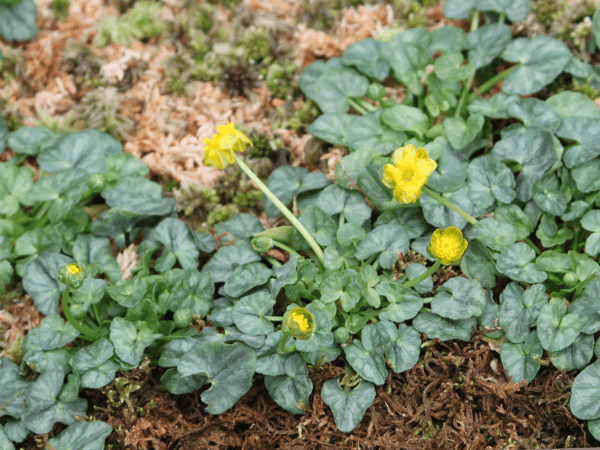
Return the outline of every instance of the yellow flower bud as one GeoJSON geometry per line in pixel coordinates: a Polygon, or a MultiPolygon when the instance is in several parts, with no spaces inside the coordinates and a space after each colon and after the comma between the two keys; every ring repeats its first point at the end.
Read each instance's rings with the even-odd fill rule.
{"type": "Polygon", "coordinates": [[[61,267],[57,273],[57,277],[60,282],[68,286],[70,289],[75,290],[79,289],[82,285],[86,277],[86,273],[82,266],[76,263],[72,263],[61,267]]]}
{"type": "Polygon", "coordinates": [[[431,257],[438,259],[442,264],[449,265],[457,265],[467,248],[468,243],[463,237],[462,231],[452,225],[444,230],[440,229],[435,230],[430,241],[427,251],[431,257]]]}
{"type": "Polygon", "coordinates": [[[427,182],[430,175],[436,169],[437,164],[434,160],[429,158],[427,151],[423,148],[415,148],[414,145],[410,144],[396,150],[393,156],[393,164],[387,164],[384,166],[382,182],[389,188],[394,189],[393,194],[396,200],[401,204],[414,202],[420,197],[422,188],[427,182]]]}
{"type": "Polygon", "coordinates": [[[213,139],[203,138],[203,142],[207,145],[204,150],[204,162],[206,166],[214,166],[220,169],[224,169],[224,160],[232,165],[235,161],[234,151],[240,152],[244,151],[247,143],[253,146],[253,144],[247,136],[243,132],[236,130],[233,122],[228,122],[227,125],[218,125],[218,134],[213,135],[213,139]]]}
{"type": "Polygon", "coordinates": [[[313,315],[305,308],[301,307],[297,307],[293,309],[286,311],[283,317],[282,326],[282,330],[285,335],[294,337],[301,340],[308,340],[311,336],[314,326],[314,320],[313,315]]]}

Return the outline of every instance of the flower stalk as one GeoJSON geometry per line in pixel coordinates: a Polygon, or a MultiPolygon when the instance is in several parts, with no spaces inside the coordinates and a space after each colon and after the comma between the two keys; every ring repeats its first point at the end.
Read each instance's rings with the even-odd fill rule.
{"type": "Polygon", "coordinates": [[[325,263],[323,261],[324,255],[322,250],[314,238],[292,213],[266,186],[236,154],[235,159],[241,169],[261,190],[265,195],[282,213],[306,240],[314,252],[323,268],[325,263]]]}
{"type": "Polygon", "coordinates": [[[461,209],[442,197],[425,186],[423,186],[422,191],[431,197],[450,209],[460,215],[470,223],[474,225],[479,222],[474,218],[461,209]]]}
{"type": "Polygon", "coordinates": [[[69,308],[68,303],[70,289],[68,285],[63,293],[62,300],[63,311],[68,322],[77,330],[81,333],[81,337],[86,340],[93,342],[101,338],[100,337],[97,332],[94,331],[86,325],[79,322],[73,317],[69,308]]]}
{"type": "Polygon", "coordinates": [[[403,283],[403,285],[410,288],[418,284],[434,274],[441,265],[442,264],[440,260],[437,260],[428,270],[420,275],[413,279],[403,283]]]}

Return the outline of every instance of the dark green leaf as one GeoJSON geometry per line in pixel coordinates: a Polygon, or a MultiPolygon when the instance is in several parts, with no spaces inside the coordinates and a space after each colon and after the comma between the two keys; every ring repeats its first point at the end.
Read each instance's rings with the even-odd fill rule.
{"type": "Polygon", "coordinates": [[[286,359],[283,365],[285,373],[281,375],[272,376],[266,375],[264,381],[268,392],[275,402],[285,410],[294,414],[304,414],[304,411],[297,406],[300,401],[307,406],[309,405],[309,397],[313,389],[313,385],[308,376],[308,371],[305,363],[300,354],[295,353],[286,359]]]}
{"type": "Polygon", "coordinates": [[[348,345],[343,348],[347,360],[353,369],[357,371],[363,379],[370,381],[378,385],[384,384],[388,374],[385,363],[383,351],[383,345],[376,326],[374,325],[366,325],[361,332],[361,340],[354,340],[348,345]]]}
{"type": "Polygon", "coordinates": [[[375,389],[373,384],[367,381],[363,381],[356,387],[352,390],[347,392],[339,386],[340,378],[338,377],[325,382],[322,389],[321,396],[324,402],[332,409],[338,430],[345,433],[351,432],[361,421],[366,411],[372,403],[376,395],[375,389]]]}
{"type": "Polygon", "coordinates": [[[497,24],[487,24],[474,30],[469,32],[466,37],[465,48],[470,49],[468,55],[469,61],[478,69],[488,65],[503,51],[512,39],[512,30],[505,24],[495,23],[497,24]]]}
{"type": "Polygon", "coordinates": [[[535,360],[535,357],[541,358],[543,353],[543,349],[535,329],[528,336],[524,343],[518,343],[504,342],[501,347],[501,359],[502,363],[513,382],[518,383],[525,379],[529,383],[534,379],[540,367],[540,363],[535,360]]]}
{"type": "Polygon", "coordinates": [[[368,76],[377,80],[381,81],[388,77],[390,66],[387,60],[382,57],[382,48],[386,46],[385,42],[374,40],[371,38],[366,38],[350,45],[344,52],[341,59],[345,66],[354,65],[360,71],[368,76]]]}
{"type": "Polygon", "coordinates": [[[211,384],[210,388],[201,394],[202,401],[208,405],[205,410],[213,414],[220,414],[231,408],[252,386],[252,379],[256,366],[256,353],[252,348],[240,343],[231,344],[213,343],[209,343],[196,347],[183,356],[177,367],[178,372],[183,376],[201,374],[207,376],[207,382],[211,384]]]}

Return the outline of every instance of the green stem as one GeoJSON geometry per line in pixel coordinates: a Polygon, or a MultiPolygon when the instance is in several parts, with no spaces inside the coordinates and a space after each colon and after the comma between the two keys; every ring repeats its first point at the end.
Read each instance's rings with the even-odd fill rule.
{"type": "Polygon", "coordinates": [[[458,117],[460,116],[462,111],[463,105],[470,90],[472,86],[475,76],[476,75],[472,75],[465,84],[462,92],[455,112],[454,117],[458,117]]]}
{"type": "Polygon", "coordinates": [[[242,170],[261,190],[282,213],[301,234],[306,240],[314,252],[320,262],[322,267],[324,267],[323,258],[323,251],[315,240],[314,238],[292,213],[266,186],[247,166],[242,159],[236,156],[236,161],[242,170]]]}
{"type": "Polygon", "coordinates": [[[471,26],[470,30],[473,31],[477,29],[479,25],[480,13],[478,10],[474,10],[472,15],[471,26]]]}
{"type": "Polygon", "coordinates": [[[479,92],[482,96],[486,94],[497,82],[506,78],[518,65],[510,67],[502,72],[493,77],[479,87],[479,92]]]}
{"type": "Polygon", "coordinates": [[[289,246],[278,241],[274,240],[273,241],[273,246],[276,247],[277,247],[290,253],[294,253],[298,255],[299,255],[297,251],[289,246]]]}
{"type": "Polygon", "coordinates": [[[505,21],[505,16],[504,14],[500,14],[498,21],[498,23],[503,24],[505,21]]]}
{"type": "Polygon", "coordinates": [[[338,228],[341,228],[344,223],[345,219],[343,210],[342,212],[341,210],[340,214],[338,228]]]}
{"type": "Polygon", "coordinates": [[[362,107],[359,103],[354,100],[354,99],[347,97],[346,100],[354,109],[364,115],[367,114],[368,111],[362,107]]]}
{"type": "Polygon", "coordinates": [[[275,258],[268,256],[264,256],[265,259],[274,267],[278,267],[282,266],[282,263],[275,259],[275,258]]]}
{"type": "Polygon", "coordinates": [[[376,107],[369,103],[365,100],[361,98],[353,98],[352,100],[362,107],[368,111],[374,111],[378,109],[376,107]]]}
{"type": "Polygon", "coordinates": [[[427,271],[413,279],[403,283],[403,286],[409,287],[409,288],[414,286],[426,279],[436,272],[437,270],[441,265],[441,261],[437,260],[436,261],[433,266],[430,267],[427,271]]]}
{"type": "Polygon", "coordinates": [[[100,327],[101,322],[97,307],[96,308],[96,304],[92,304],[92,308],[97,322],[100,327]]]}
{"type": "Polygon", "coordinates": [[[460,215],[470,223],[474,225],[478,223],[478,221],[468,214],[450,202],[431,190],[424,185],[421,190],[428,195],[453,211],[460,215]]]}
{"type": "Polygon", "coordinates": [[[577,248],[579,243],[580,233],[580,229],[576,228],[574,230],[574,237],[571,242],[570,246],[570,250],[578,251],[577,250],[577,248]]]}
{"type": "Polygon", "coordinates": [[[526,236],[525,241],[535,252],[538,256],[542,254],[542,253],[539,249],[528,236],[527,238],[526,236]]]}
{"type": "Polygon", "coordinates": [[[418,95],[417,98],[417,106],[420,110],[424,111],[424,102],[423,95],[418,95]]]}
{"type": "Polygon", "coordinates": [[[365,261],[363,265],[371,265],[375,259],[376,257],[377,259],[378,254],[373,254],[365,261]]]}
{"type": "Polygon", "coordinates": [[[63,311],[68,322],[76,329],[81,333],[81,337],[86,340],[93,342],[100,338],[99,337],[96,332],[95,332],[85,325],[77,321],[72,315],[69,308],[68,304],[68,300],[70,289],[67,285],[64,292],[62,297],[62,301],[63,311]]]}
{"type": "Polygon", "coordinates": [[[379,258],[377,258],[374,263],[373,266],[376,272],[379,268],[380,264],[379,258]]]}
{"type": "Polygon", "coordinates": [[[295,345],[288,347],[287,348],[286,343],[289,337],[284,334],[281,340],[280,341],[278,349],[278,353],[292,353],[297,350],[296,349],[295,345]]]}
{"type": "Polygon", "coordinates": [[[283,317],[281,316],[264,316],[265,319],[275,322],[281,322],[283,319],[283,317]]]}

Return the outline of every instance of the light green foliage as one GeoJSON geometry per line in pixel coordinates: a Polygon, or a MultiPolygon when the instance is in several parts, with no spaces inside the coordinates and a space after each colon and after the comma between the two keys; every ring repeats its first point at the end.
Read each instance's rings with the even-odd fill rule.
{"type": "Polygon", "coordinates": [[[242,49],[244,61],[254,60],[255,62],[259,62],[269,55],[271,48],[271,43],[268,31],[262,27],[257,29],[249,29],[243,32],[236,45],[242,49]]]}
{"type": "Polygon", "coordinates": [[[109,16],[103,19],[97,28],[97,34],[94,40],[95,47],[103,47],[111,43],[115,43],[129,46],[135,40],[143,40],[158,36],[163,32],[165,25],[161,22],[160,17],[161,4],[151,1],[142,0],[135,3],[132,9],[120,17],[109,16]]]}
{"type": "Polygon", "coordinates": [[[274,120],[274,128],[283,128],[301,131],[306,130],[311,123],[319,116],[319,111],[318,107],[314,101],[308,98],[302,105],[300,109],[296,110],[293,106],[287,103],[283,106],[276,109],[275,112],[276,116],[274,120]]]}
{"type": "MultiPolygon", "coordinates": [[[[419,1],[413,0],[396,0],[392,2],[392,6],[395,10],[395,14],[400,24],[404,25],[410,28],[426,27],[429,25],[429,21],[426,15],[426,9],[429,5],[422,5],[419,1]]],[[[435,1],[430,1],[426,3],[435,3],[435,1]]]]}
{"type": "Polygon", "coordinates": [[[88,127],[107,132],[117,139],[124,139],[133,125],[132,120],[118,113],[121,102],[120,95],[116,87],[111,87],[103,88],[101,87],[86,94],[82,100],[81,104],[73,108],[80,113],[80,117],[88,127]]]}
{"type": "Polygon", "coordinates": [[[271,64],[265,74],[265,70],[262,71],[263,75],[266,75],[266,79],[267,85],[271,92],[274,98],[286,99],[289,93],[290,93],[294,90],[296,86],[293,79],[293,75],[297,72],[299,68],[294,61],[288,61],[282,66],[275,62],[276,63],[271,64]]]}
{"type": "Polygon", "coordinates": [[[247,210],[257,208],[263,196],[262,192],[259,190],[254,190],[247,192],[240,192],[235,195],[232,201],[236,205],[242,210],[247,210]]]}
{"type": "Polygon", "coordinates": [[[208,3],[198,3],[194,5],[191,13],[193,18],[195,28],[200,30],[205,33],[208,33],[212,27],[213,24],[212,19],[212,15],[214,11],[215,7],[208,3]]]}
{"type": "Polygon", "coordinates": [[[68,12],[70,5],[70,0],[53,0],[51,6],[57,17],[63,20],[68,16],[68,12]]]}
{"type": "Polygon", "coordinates": [[[216,82],[221,79],[223,73],[224,63],[223,59],[210,52],[203,57],[205,58],[195,60],[190,73],[191,78],[197,80],[206,82],[211,81],[216,82]]]}
{"type": "Polygon", "coordinates": [[[549,28],[555,20],[563,13],[567,7],[567,4],[565,0],[534,0],[531,5],[532,11],[536,14],[539,21],[549,28]]]}
{"type": "Polygon", "coordinates": [[[239,211],[237,205],[229,204],[227,205],[220,205],[216,206],[214,210],[210,212],[206,221],[209,226],[213,226],[216,224],[226,221],[234,215],[239,211]]]}

